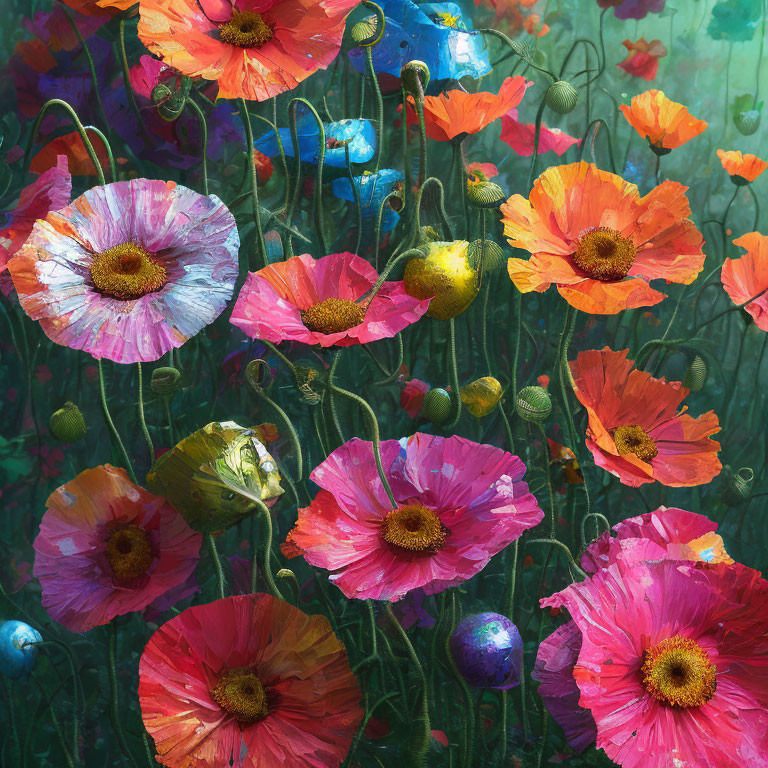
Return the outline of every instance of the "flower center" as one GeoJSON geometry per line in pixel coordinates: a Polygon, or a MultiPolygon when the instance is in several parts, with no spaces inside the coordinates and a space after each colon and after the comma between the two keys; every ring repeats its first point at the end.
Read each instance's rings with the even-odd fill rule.
{"type": "Polygon", "coordinates": [[[649,462],[658,455],[658,450],[652,438],[638,425],[626,425],[617,428],[613,434],[613,438],[618,451],[620,455],[633,454],[643,461],[649,462]]]}
{"type": "Polygon", "coordinates": [[[145,531],[137,525],[129,525],[113,532],[107,541],[106,556],[112,571],[115,583],[121,583],[128,582],[145,574],[152,562],[153,558],[151,547],[145,531]]]}
{"type": "Polygon", "coordinates": [[[447,531],[436,514],[431,510],[421,505],[416,504],[404,506],[391,511],[385,516],[381,526],[381,535],[388,544],[396,549],[411,553],[424,553],[431,554],[442,548],[445,543],[447,531]]]}
{"type": "Polygon", "coordinates": [[[685,708],[701,706],[712,698],[716,689],[716,666],[711,663],[704,649],[693,640],[677,635],[661,642],[644,652],[644,660],[641,671],[645,688],[653,697],[664,704],[685,708]]]}
{"type": "Polygon", "coordinates": [[[261,682],[251,669],[245,668],[235,668],[224,672],[217,686],[210,691],[211,696],[220,706],[223,710],[232,715],[241,724],[250,724],[265,719],[269,713],[266,691],[261,682]]]}
{"type": "Polygon", "coordinates": [[[312,306],[306,310],[301,311],[301,320],[309,330],[327,334],[345,331],[362,323],[365,316],[365,309],[362,304],[358,304],[352,301],[335,298],[329,298],[312,306]]]}
{"type": "Polygon", "coordinates": [[[257,48],[269,41],[273,35],[272,28],[265,22],[260,14],[254,11],[235,11],[230,21],[220,28],[220,40],[224,43],[230,44],[242,48],[257,48]]]}
{"type": "Polygon", "coordinates": [[[115,246],[95,255],[90,269],[91,279],[99,292],[117,299],[132,300],[161,289],[167,281],[166,269],[156,261],[146,250],[136,243],[129,242],[115,246]]]}
{"type": "Polygon", "coordinates": [[[601,227],[587,232],[579,239],[576,251],[573,255],[573,259],[577,267],[594,279],[605,282],[611,282],[621,280],[626,276],[633,265],[636,253],[635,246],[631,240],[622,236],[614,230],[601,227]]]}

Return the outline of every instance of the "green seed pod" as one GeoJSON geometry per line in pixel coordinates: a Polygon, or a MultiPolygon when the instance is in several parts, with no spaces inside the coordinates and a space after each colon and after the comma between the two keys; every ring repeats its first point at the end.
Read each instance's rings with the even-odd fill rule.
{"type": "MultiPolygon", "coordinates": [[[[491,240],[485,240],[483,271],[492,272],[501,268],[505,262],[505,255],[500,245],[491,240]]],[[[468,250],[468,257],[473,268],[479,271],[481,267],[481,258],[483,258],[483,241],[479,239],[470,243],[468,250]]]]}
{"type": "Polygon", "coordinates": [[[724,466],[724,481],[721,496],[722,500],[729,506],[738,506],[746,501],[750,495],[754,478],[754,473],[752,469],[748,467],[742,467],[734,473],[729,465],[724,466]]]}
{"type": "Polygon", "coordinates": [[[552,408],[552,404],[550,395],[543,387],[537,386],[529,386],[520,390],[517,395],[515,402],[517,412],[519,416],[525,420],[539,423],[545,421],[550,415],[552,408]]]}
{"type": "Polygon", "coordinates": [[[745,136],[750,136],[756,133],[760,125],[761,114],[759,110],[749,110],[736,113],[734,116],[734,125],[741,134],[745,136]]]}
{"type": "Polygon", "coordinates": [[[466,187],[468,201],[474,206],[480,208],[492,208],[496,207],[505,199],[505,195],[501,187],[493,182],[486,180],[473,181],[469,180],[466,187]]]}
{"type": "Polygon", "coordinates": [[[704,359],[700,356],[696,355],[691,362],[687,370],[683,379],[683,386],[687,387],[692,392],[697,392],[701,390],[706,382],[708,375],[708,367],[704,359]]]}
{"type": "Polygon", "coordinates": [[[433,388],[428,391],[424,398],[422,408],[421,415],[432,423],[439,426],[447,422],[450,417],[452,409],[451,394],[444,389],[440,388],[433,388]]]}
{"type": "Polygon", "coordinates": [[[83,416],[79,408],[73,403],[68,401],[59,409],[52,414],[49,421],[49,428],[52,435],[57,439],[66,443],[73,443],[79,441],[86,435],[87,427],[83,416]]]}
{"type": "Polygon", "coordinates": [[[160,83],[153,88],[151,95],[152,102],[157,106],[158,113],[163,120],[170,122],[174,121],[180,116],[184,109],[186,104],[186,94],[184,89],[173,90],[163,83],[160,83]]]}
{"type": "Polygon", "coordinates": [[[412,60],[403,66],[401,72],[401,79],[405,90],[415,98],[422,98],[430,80],[430,72],[428,66],[423,61],[417,60],[412,60]]]}
{"type": "Polygon", "coordinates": [[[545,95],[546,106],[559,114],[567,114],[573,111],[578,103],[579,97],[578,91],[568,81],[558,80],[551,84],[548,88],[545,95]]]}
{"type": "Polygon", "coordinates": [[[377,31],[376,16],[370,16],[355,24],[350,31],[350,35],[356,46],[369,46],[373,45],[379,41],[383,35],[383,28],[380,34],[377,31]]]}
{"type": "Polygon", "coordinates": [[[150,384],[150,389],[156,395],[162,397],[169,397],[175,393],[181,386],[181,373],[174,367],[163,366],[153,369],[150,384]]]}

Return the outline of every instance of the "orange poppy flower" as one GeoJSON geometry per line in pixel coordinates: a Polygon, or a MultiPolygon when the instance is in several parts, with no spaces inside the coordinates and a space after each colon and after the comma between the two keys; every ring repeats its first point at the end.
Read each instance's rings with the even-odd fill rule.
{"type": "Polygon", "coordinates": [[[717,456],[720,445],[709,437],[720,430],[718,418],[712,410],[695,419],[677,408],[690,391],[679,382],[670,382],[652,377],[649,373],[633,368],[634,362],[627,359],[627,350],[613,351],[607,348],[581,352],[570,366],[574,380],[574,392],[588,414],[586,445],[593,455],[596,464],[617,477],[623,484],[635,487],[655,481],[670,487],[685,487],[709,483],[720,471],[722,466],[717,456]]]}
{"type": "MultiPolygon", "coordinates": [[[[56,166],[60,155],[66,156],[70,173],[74,175],[81,175],[96,176],[97,172],[78,132],[75,131],[52,140],[41,149],[32,159],[30,165],[30,172],[37,174],[42,174],[50,168],[56,166]]],[[[108,155],[103,141],[96,134],[90,134],[88,138],[92,144],[103,169],[108,168],[108,155]]]]}
{"type": "Polygon", "coordinates": [[[768,164],[757,156],[750,154],[744,154],[743,156],[741,151],[725,151],[719,148],[716,153],[725,171],[730,175],[732,179],[736,179],[735,183],[741,185],[752,182],[768,168],[768,164]]]}
{"type": "Polygon", "coordinates": [[[126,10],[138,4],[139,0],[61,0],[63,4],[76,11],[84,15],[91,16],[102,16],[126,10]]]}
{"type": "Polygon", "coordinates": [[[662,278],[669,282],[690,284],[701,271],[704,261],[702,236],[688,216],[690,212],[685,186],[667,180],[641,198],[635,185],[590,163],[579,162],[548,168],[537,180],[527,199],[514,194],[501,208],[504,233],[512,246],[528,250],[533,256],[529,259],[509,258],[508,273],[520,292],[546,291],[553,283],[568,303],[580,311],[596,314],[614,314],[626,309],[657,304],[666,296],[651,288],[648,281],[662,278]]]}
{"type": "MultiPolygon", "coordinates": [[[[757,232],[751,232],[733,241],[735,245],[746,249],[747,253],[738,259],[726,258],[721,270],[721,278],[724,290],[736,305],[744,304],[750,299],[768,288],[768,237],[757,232]]],[[[744,307],[761,330],[768,331],[768,292],[744,307]]]]}
{"type": "Polygon", "coordinates": [[[653,89],[632,98],[630,105],[620,105],[619,108],[627,120],[642,138],[647,138],[652,149],[660,154],[664,154],[680,146],[703,132],[707,127],[707,122],[693,117],[684,105],[669,100],[661,90],[653,89]]]}
{"type": "Polygon", "coordinates": [[[143,43],[167,64],[186,75],[218,81],[220,98],[241,98],[262,101],[294,88],[318,69],[325,69],[339,52],[347,16],[358,0],[141,0],[138,34],[143,43]]]}
{"type": "MultiPolygon", "coordinates": [[[[425,96],[423,102],[426,133],[430,138],[440,141],[449,141],[459,136],[477,133],[520,103],[527,88],[533,84],[521,76],[505,78],[497,94],[489,92],[468,93],[460,90],[446,91],[437,96],[425,96]]],[[[409,96],[408,113],[408,125],[418,124],[413,98],[409,96]]]]}

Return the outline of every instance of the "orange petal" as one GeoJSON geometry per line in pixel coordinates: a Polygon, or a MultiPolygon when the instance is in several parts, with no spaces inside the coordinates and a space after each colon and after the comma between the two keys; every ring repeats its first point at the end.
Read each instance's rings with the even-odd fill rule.
{"type": "Polygon", "coordinates": [[[580,311],[591,314],[615,314],[623,310],[655,305],[665,299],[666,295],[654,290],[641,278],[629,278],[616,282],[603,282],[590,279],[585,279],[577,284],[557,286],[559,293],[569,304],[580,311]]]}

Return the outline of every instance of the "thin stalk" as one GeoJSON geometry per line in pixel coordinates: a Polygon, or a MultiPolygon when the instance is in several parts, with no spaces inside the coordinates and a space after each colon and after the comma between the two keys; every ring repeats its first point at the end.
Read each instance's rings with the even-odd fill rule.
{"type": "Polygon", "coordinates": [[[267,263],[266,246],[261,221],[258,188],[258,179],[253,155],[254,147],[254,140],[252,126],[245,99],[239,99],[239,106],[240,116],[244,127],[246,138],[246,162],[250,172],[251,182],[252,213],[256,229],[256,261],[249,260],[249,265],[252,270],[265,267],[267,263]]]}
{"type": "Polygon", "coordinates": [[[136,484],[137,480],[131,461],[120,436],[113,421],[107,404],[102,359],[97,360],[99,383],[99,389],[100,399],[103,415],[109,431],[119,450],[122,460],[131,480],[136,484]]]}
{"type": "Polygon", "coordinates": [[[146,423],[145,415],[143,391],[143,379],[141,362],[137,362],[137,391],[138,399],[137,406],[139,426],[147,448],[149,457],[149,466],[151,467],[155,459],[155,454],[153,442],[146,423]]]}
{"type": "Polygon", "coordinates": [[[207,142],[208,140],[207,125],[205,114],[192,98],[188,98],[185,103],[192,108],[192,110],[196,115],[200,124],[202,136],[201,161],[201,170],[202,176],[203,194],[207,196],[209,194],[207,164],[207,142]]]}
{"type": "Polygon", "coordinates": [[[219,597],[222,600],[226,595],[226,581],[218,551],[213,534],[206,534],[205,538],[206,538],[214,567],[216,575],[219,597]]]}
{"type": "Polygon", "coordinates": [[[113,619],[108,626],[108,672],[110,691],[109,705],[110,717],[119,747],[124,756],[128,757],[132,766],[136,768],[136,764],[128,747],[122,725],[122,714],[120,710],[116,663],[117,649],[117,625],[113,619]]]}
{"type": "Polygon", "coordinates": [[[456,350],[456,339],[455,318],[451,317],[448,322],[449,328],[449,373],[451,378],[452,396],[454,403],[453,407],[454,411],[453,416],[449,423],[445,425],[446,430],[452,430],[456,425],[460,418],[462,410],[462,403],[458,375],[458,370],[456,350]]]}
{"type": "MultiPolygon", "coordinates": [[[[276,584],[272,573],[271,562],[271,555],[273,535],[273,528],[270,510],[261,500],[253,499],[255,505],[260,511],[264,522],[265,532],[263,547],[264,575],[270,592],[276,597],[282,599],[282,595],[276,584]]],[[[251,578],[251,591],[255,592],[257,573],[258,573],[257,556],[256,550],[254,550],[251,578]]]]}

